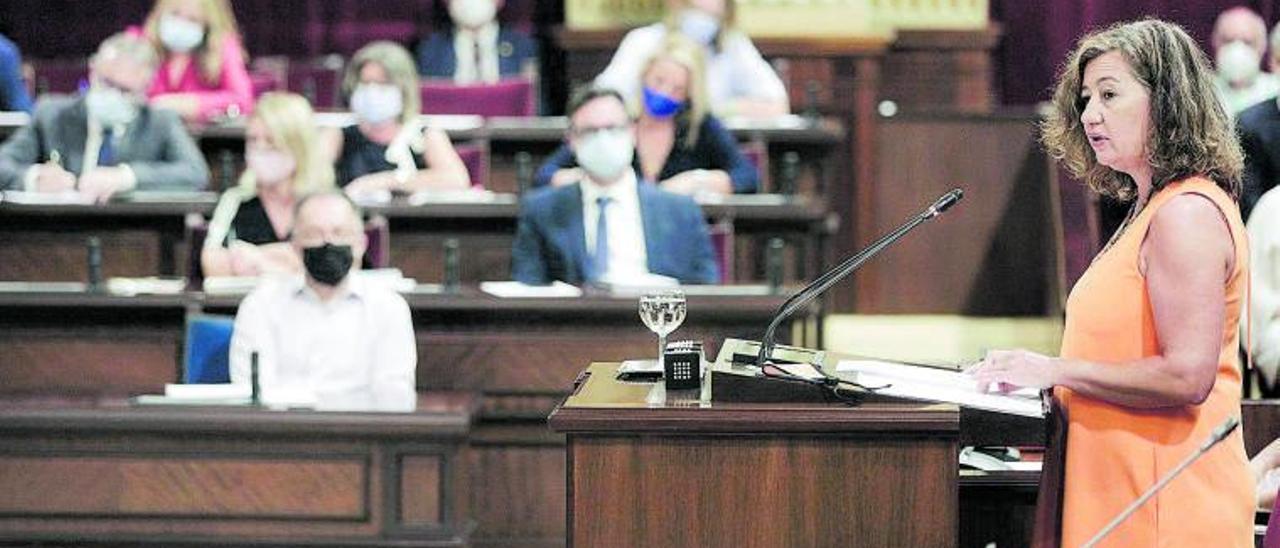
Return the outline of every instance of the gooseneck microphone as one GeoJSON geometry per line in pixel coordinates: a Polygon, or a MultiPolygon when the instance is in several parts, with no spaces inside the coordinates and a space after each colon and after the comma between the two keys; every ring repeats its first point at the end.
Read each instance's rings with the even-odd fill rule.
{"type": "Polygon", "coordinates": [[[796,293],[781,305],[762,337],[756,364],[763,368],[768,362],[768,357],[772,354],[776,329],[787,318],[863,265],[868,260],[903,237],[919,225],[936,217],[959,202],[963,195],[963,191],[957,187],[940,197],[924,211],[916,215],[892,232],[882,237],[868,247],[852,256],[839,265],[824,274],[796,293]]]}
{"type": "Polygon", "coordinates": [[[1094,547],[1128,518],[1143,504],[1166,486],[1173,479],[1212,448],[1223,440],[1238,427],[1240,420],[1236,417],[1230,417],[1216,428],[1205,442],[1192,454],[1185,459],[1176,467],[1164,476],[1103,528],[1082,547],[1089,548],[1094,547]]]}

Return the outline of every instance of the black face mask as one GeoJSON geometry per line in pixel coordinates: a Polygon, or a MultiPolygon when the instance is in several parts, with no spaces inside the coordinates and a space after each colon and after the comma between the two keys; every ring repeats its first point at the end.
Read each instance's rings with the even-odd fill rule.
{"type": "Polygon", "coordinates": [[[348,245],[335,245],[327,242],[320,246],[303,248],[303,260],[306,271],[317,282],[327,285],[336,286],[347,276],[353,264],[353,254],[352,247],[348,245]]]}

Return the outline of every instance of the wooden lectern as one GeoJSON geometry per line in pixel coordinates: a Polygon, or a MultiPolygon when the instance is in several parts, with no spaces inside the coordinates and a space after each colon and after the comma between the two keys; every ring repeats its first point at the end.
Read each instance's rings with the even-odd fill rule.
{"type": "Polygon", "coordinates": [[[593,363],[576,381],[572,395],[550,415],[550,427],[567,435],[568,534],[569,546],[683,546],[770,547],[831,545],[956,547],[959,410],[951,404],[867,403],[854,408],[838,403],[703,403],[695,396],[668,395],[661,384],[633,384],[616,380],[618,363],[593,363]]]}

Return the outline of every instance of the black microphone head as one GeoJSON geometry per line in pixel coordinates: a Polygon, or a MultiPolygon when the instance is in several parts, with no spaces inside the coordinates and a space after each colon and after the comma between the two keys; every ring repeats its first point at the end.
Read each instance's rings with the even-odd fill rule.
{"type": "Polygon", "coordinates": [[[963,190],[956,188],[950,191],[939,198],[928,208],[927,213],[928,218],[934,217],[945,211],[960,201],[963,196],[963,190]]]}
{"type": "Polygon", "coordinates": [[[956,204],[962,199],[964,194],[962,189],[956,188],[943,195],[935,204],[935,206],[939,212],[945,211],[956,204]]]}

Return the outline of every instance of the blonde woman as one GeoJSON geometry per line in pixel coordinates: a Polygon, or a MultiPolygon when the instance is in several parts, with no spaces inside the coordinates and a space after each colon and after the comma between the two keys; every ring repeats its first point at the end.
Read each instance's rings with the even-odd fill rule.
{"type": "Polygon", "coordinates": [[[306,98],[290,93],[269,93],[263,96],[247,125],[245,154],[247,167],[237,187],[226,190],[216,207],[202,251],[202,268],[205,276],[249,276],[273,272],[301,272],[301,264],[288,242],[293,220],[295,202],[300,196],[334,187],[334,174],[331,166],[319,152],[311,108],[306,98]]]}
{"type": "Polygon", "coordinates": [[[253,93],[239,32],[228,0],[158,0],[146,21],[142,32],[163,55],[161,64],[147,94],[153,106],[174,110],[187,121],[202,122],[230,114],[250,113],[253,103],[253,93]]]}
{"type": "Polygon", "coordinates": [[[372,43],[357,51],[347,66],[343,81],[343,90],[357,123],[342,129],[329,129],[323,135],[323,148],[335,167],[339,185],[351,196],[380,191],[413,192],[421,190],[466,189],[470,184],[468,172],[444,131],[424,126],[421,121],[419,80],[412,57],[402,46],[391,42],[382,41],[372,43]]]}
{"type": "Polygon", "coordinates": [[[667,15],[664,21],[630,31],[623,39],[608,66],[595,80],[595,86],[617,89],[633,100],[631,93],[642,75],[645,60],[660,47],[667,35],[682,35],[697,43],[707,58],[707,89],[716,113],[722,117],[739,116],[766,118],[786,114],[789,110],[789,101],[785,85],[745,34],[735,29],[735,2],[728,0],[667,0],[667,15]]]}
{"type": "MultiPolygon", "coordinates": [[[[634,95],[640,98],[636,126],[634,167],[642,180],[657,183],[665,190],[688,195],[703,193],[724,194],[756,192],[759,174],[740,152],[736,140],[709,111],[709,102],[705,89],[702,51],[699,45],[680,35],[673,35],[665,39],[660,49],[644,63],[641,82],[634,95]]],[[[535,186],[570,184],[582,180],[583,174],[569,146],[562,146],[540,169],[534,181],[535,186]]]]}

